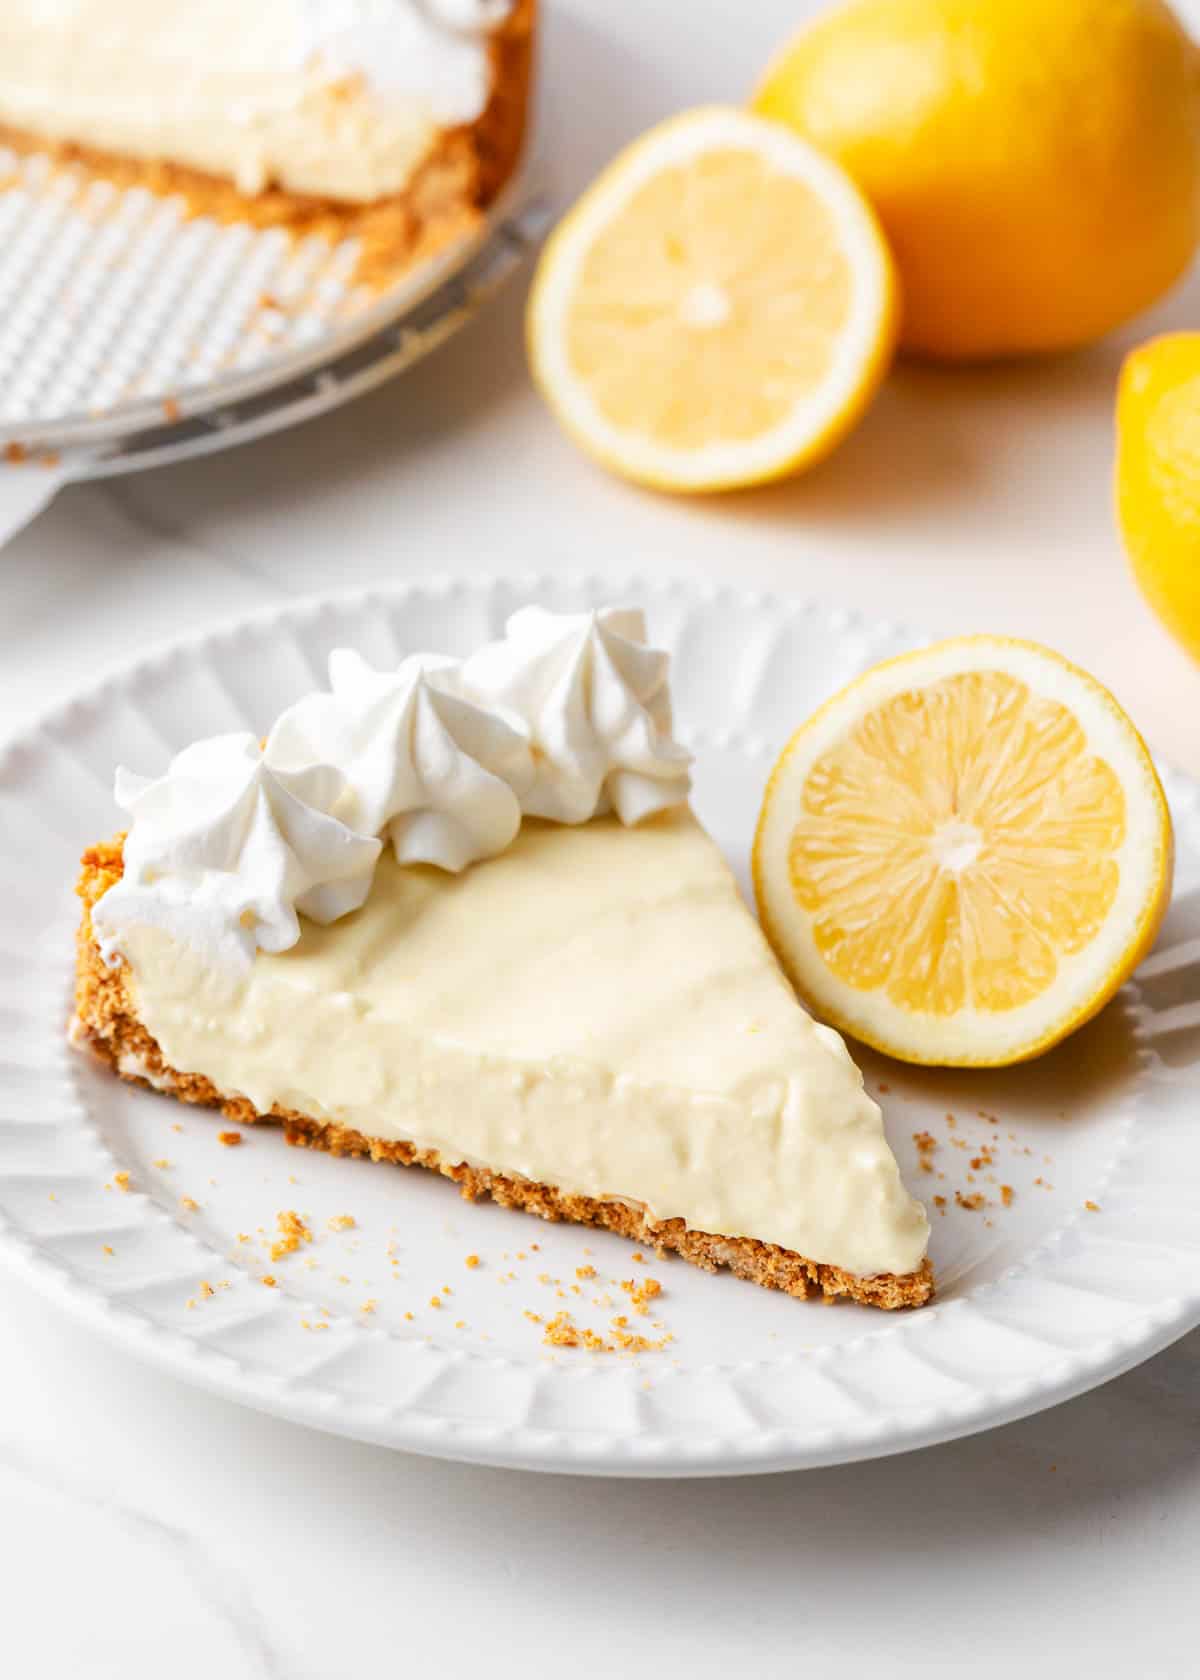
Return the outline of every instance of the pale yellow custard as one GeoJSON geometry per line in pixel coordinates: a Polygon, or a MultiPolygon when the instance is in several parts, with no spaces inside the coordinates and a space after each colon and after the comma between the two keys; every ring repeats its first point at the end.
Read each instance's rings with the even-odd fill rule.
{"type": "Polygon", "coordinates": [[[756,1238],[865,1276],[919,1268],[929,1235],[925,1212],[904,1188],[879,1113],[839,1036],[802,1013],[718,849],[685,807],[628,830],[608,816],[574,828],[527,819],[509,849],[455,877],[430,866],[400,866],[385,853],[364,908],[323,928],[303,920],[301,941],[278,955],[260,951],[243,973],[206,961],[160,928],[130,927],[121,945],[133,972],[139,1018],[174,1069],[201,1072],[224,1093],[244,1095],[262,1112],[276,1105],[386,1141],[405,1140],[467,1162],[596,1198],[622,1198],[701,1231],[756,1238]]]}

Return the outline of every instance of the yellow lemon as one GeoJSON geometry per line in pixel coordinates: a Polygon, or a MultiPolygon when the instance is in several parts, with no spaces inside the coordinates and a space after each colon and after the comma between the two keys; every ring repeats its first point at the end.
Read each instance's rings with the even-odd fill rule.
{"type": "Polygon", "coordinates": [[[1200,332],[1170,334],[1145,344],[1128,356],[1122,371],[1117,402],[1116,498],[1118,519],[1136,578],[1151,605],[1196,659],[1200,660],[1200,332]]]}
{"type": "Polygon", "coordinates": [[[839,168],[781,127],[736,109],[704,108],[659,125],[616,158],[559,225],[542,254],[527,312],[528,346],[534,376],[557,417],[585,450],[620,474],[659,488],[681,491],[725,490],[786,475],[831,448],[864,409],[888,365],[894,344],[896,311],[892,264],[871,209],[839,168]]]}
{"type": "Polygon", "coordinates": [[[778,957],[812,1010],[844,1031],[902,1060],[940,1065],[1003,1065],[1041,1054],[1093,1015],[1112,997],[1153,943],[1168,903],[1172,871],[1172,830],[1166,801],[1145,745],[1112,696],[1085,673],[1039,645],[1001,638],[968,636],[878,665],[829,701],[793,735],[770,776],[757,831],[752,865],[760,916],[778,957]]]}
{"type": "Polygon", "coordinates": [[[904,294],[903,346],[939,358],[973,358],[1058,350],[1091,341],[1152,303],[1187,267],[1197,242],[1200,201],[1197,51],[1167,4],[1159,0],[850,0],[806,27],[773,61],[752,103],[758,112],[787,124],[837,159],[863,188],[879,215],[898,262],[904,294]]]}

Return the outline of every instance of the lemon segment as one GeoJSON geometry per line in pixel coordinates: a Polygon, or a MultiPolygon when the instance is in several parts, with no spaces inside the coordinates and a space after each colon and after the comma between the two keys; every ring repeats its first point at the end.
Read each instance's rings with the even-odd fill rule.
{"type": "Polygon", "coordinates": [[[897,309],[891,261],[871,211],[839,168],[783,129],[736,109],[706,108],[659,125],[616,159],[561,223],[543,253],[528,306],[528,344],[534,377],[564,426],[590,455],[632,479],[669,490],[708,491],[734,488],[791,472],[831,448],[864,409],[888,366],[895,338],[897,309]]]}
{"type": "Polygon", "coordinates": [[[878,666],[832,699],[795,733],[775,767],[764,798],[754,849],[754,881],[762,922],[784,967],[814,1011],[843,1030],[903,1060],[944,1065],[1001,1065],[1039,1055],[1096,1012],[1117,990],[1152,944],[1169,899],[1172,851],[1170,816],[1157,776],[1141,739],[1112,696],[1091,678],[1045,648],[1002,638],[974,637],[944,643],[878,666]]]}

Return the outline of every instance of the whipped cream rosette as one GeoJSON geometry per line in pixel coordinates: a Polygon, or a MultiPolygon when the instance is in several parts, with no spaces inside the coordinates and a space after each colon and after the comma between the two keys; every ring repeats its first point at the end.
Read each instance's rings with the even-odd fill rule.
{"type": "Polygon", "coordinates": [[[428,863],[456,873],[471,863],[504,850],[516,836],[521,820],[520,794],[532,783],[534,771],[528,741],[499,715],[456,693],[458,663],[435,655],[411,655],[393,672],[378,672],[351,650],[338,650],[330,658],[331,693],[310,695],[282,714],[267,740],[266,761],[288,771],[319,762],[335,762],[345,775],[350,800],[345,814],[357,829],[385,836],[401,863],[428,863]]]}
{"type": "Polygon", "coordinates": [[[669,690],[669,655],[645,645],[646,629],[641,610],[607,609],[575,614],[556,614],[532,605],[509,618],[504,638],[482,648],[464,662],[459,676],[464,692],[522,721],[534,752],[536,774],[521,803],[528,814],[566,823],[579,823],[612,809],[628,825],[685,800],[690,789],[691,754],[673,738],[669,690]]]}
{"type": "Polygon", "coordinates": [[[380,96],[421,100],[435,120],[450,124],[473,122],[483,110],[489,91],[488,37],[512,12],[514,0],[282,0],[255,0],[259,11],[268,14],[259,22],[262,44],[268,54],[272,47],[283,48],[285,70],[310,82],[360,77],[380,96]]]}
{"type": "Polygon", "coordinates": [[[150,780],[119,770],[116,800],[132,819],[124,847],[125,877],[96,906],[94,928],[107,961],[120,951],[122,930],[136,924],[162,927],[224,961],[245,965],[257,948],[276,953],[297,943],[299,913],[327,923],[364,905],[383,843],[391,845],[400,864],[429,864],[454,874],[511,846],[525,813],[574,825],[613,809],[626,825],[687,800],[690,754],[672,737],[667,654],[645,646],[641,612],[609,610],[561,616],[530,607],[512,616],[503,637],[463,663],[435,654],[413,654],[392,671],[377,671],[353,650],[338,650],[330,656],[330,691],[310,694],[282,712],[262,748],[251,734],[230,734],[199,742],[174,757],[165,775],[150,780]]]}
{"type": "Polygon", "coordinates": [[[377,838],[353,829],[332,813],[347,795],[344,777],[329,764],[314,764],[294,773],[269,766],[253,734],[233,733],[198,741],[177,754],[162,777],[144,778],[122,768],[117,771],[115,798],[132,819],[124,847],[124,876],[95,907],[93,922],[102,953],[109,962],[120,949],[123,930],[133,925],[164,926],[224,962],[248,963],[257,948],[280,952],[299,939],[298,912],[325,924],[361,906],[368,894],[381,845],[377,838]]]}

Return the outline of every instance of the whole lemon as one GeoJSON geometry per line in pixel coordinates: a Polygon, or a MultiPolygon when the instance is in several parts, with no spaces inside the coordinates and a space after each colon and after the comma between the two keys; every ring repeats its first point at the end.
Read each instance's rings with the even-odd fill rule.
{"type": "Polygon", "coordinates": [[[1161,336],[1132,352],[1123,366],[1117,401],[1116,501],[1118,519],[1135,575],[1150,604],[1198,661],[1200,657],[1200,333],[1185,332],[1161,336]]]}
{"type": "Polygon", "coordinates": [[[976,358],[1064,349],[1093,340],[1152,303],[1188,267],[1200,225],[1200,54],[1164,0],[850,0],[806,27],[773,61],[752,102],[756,111],[792,126],[841,163],[871,199],[896,254],[905,297],[902,343],[911,350],[942,358],[976,358]]]}

